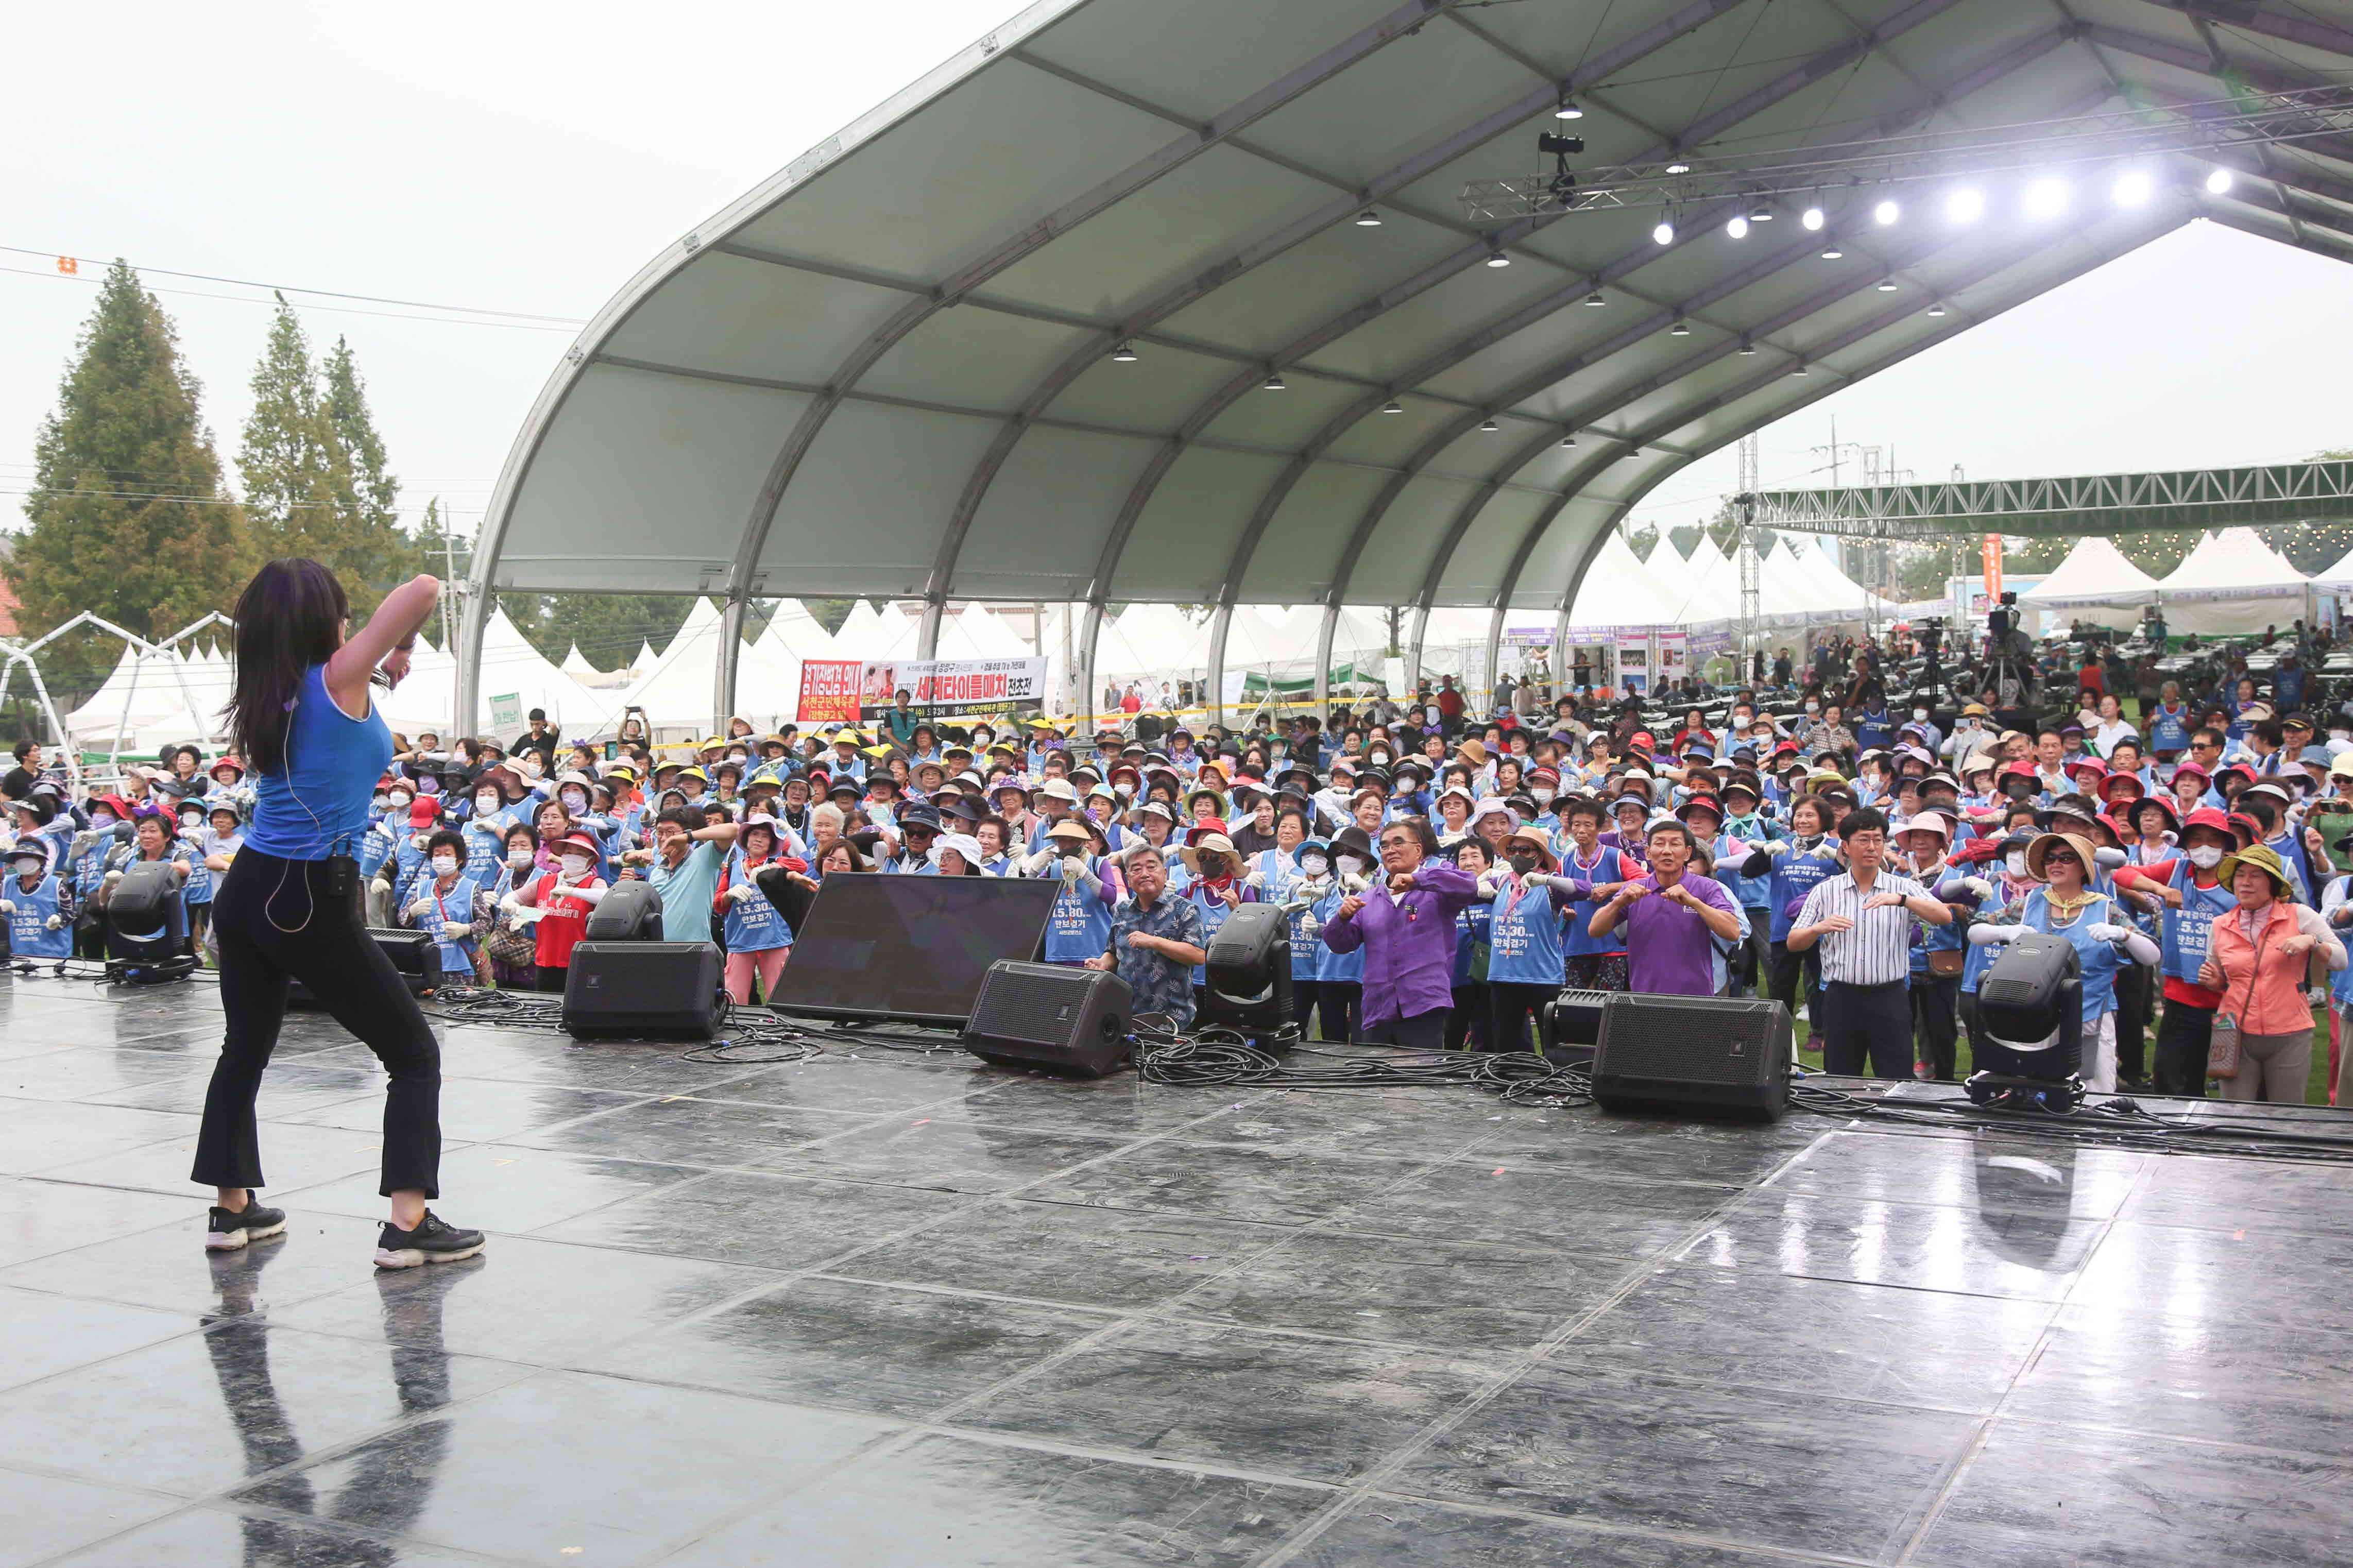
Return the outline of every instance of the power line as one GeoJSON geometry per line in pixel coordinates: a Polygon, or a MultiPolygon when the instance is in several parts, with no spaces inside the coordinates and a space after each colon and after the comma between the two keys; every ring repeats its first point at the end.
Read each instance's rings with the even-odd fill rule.
{"type": "MultiPolygon", "coordinates": [[[[0,488],[0,495],[121,500],[143,502],[161,501],[195,505],[246,505],[245,501],[235,496],[195,496],[130,490],[102,490],[80,489],[20,489],[0,488]]],[[[334,510],[338,502],[280,501],[273,505],[289,508],[334,510]]],[[[487,509],[460,509],[443,506],[439,512],[445,516],[483,516],[487,509]]],[[[422,505],[393,509],[423,512],[422,505]]]]}
{"type": "MultiPolygon", "coordinates": [[[[423,315],[408,312],[363,310],[346,306],[321,305],[301,300],[303,309],[328,312],[449,324],[547,332],[570,332],[571,328],[516,321],[468,319],[464,317],[423,315]]],[[[152,292],[174,296],[208,299],[274,308],[274,300],[167,287],[151,288],[152,292]]],[[[0,266],[0,273],[73,282],[96,283],[99,279],[78,275],[0,266]]]]}
{"type": "MultiPolygon", "coordinates": [[[[471,315],[498,317],[575,328],[586,324],[585,320],[531,313],[307,288],[132,264],[133,271],[228,285],[410,308],[459,312],[471,315]]],[[[0,252],[28,256],[49,257],[79,263],[95,260],[54,251],[0,245],[0,252]]]]}

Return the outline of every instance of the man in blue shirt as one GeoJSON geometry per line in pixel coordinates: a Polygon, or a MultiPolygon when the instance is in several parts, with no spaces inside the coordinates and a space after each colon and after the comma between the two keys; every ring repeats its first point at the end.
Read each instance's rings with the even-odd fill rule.
{"type": "Polygon", "coordinates": [[[663,940],[673,942],[712,942],[714,897],[723,854],[722,847],[732,843],[739,829],[735,823],[704,826],[701,811],[675,807],[661,814],[655,826],[655,848],[628,851],[621,857],[625,878],[641,877],[654,886],[663,903],[663,940]]]}

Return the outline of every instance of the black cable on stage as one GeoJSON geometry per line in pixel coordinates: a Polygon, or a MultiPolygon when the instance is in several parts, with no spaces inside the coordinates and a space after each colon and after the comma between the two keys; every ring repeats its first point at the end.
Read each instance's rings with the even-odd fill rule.
{"type": "Polygon", "coordinates": [[[2126,1097],[2086,1102],[2070,1110],[1983,1108],[1966,1101],[1899,1100],[1833,1089],[1803,1079],[1790,1086],[1791,1108],[1839,1119],[1879,1121],[1946,1129],[1987,1131],[2135,1152],[2265,1159],[2316,1163],[2353,1163],[2353,1118],[2342,1131],[2286,1132],[2275,1130],[2278,1119],[2259,1119],[2254,1125],[2242,1125],[2237,1118],[2205,1119],[2161,1115],[2126,1097]]]}
{"type": "Polygon", "coordinates": [[[1136,1068],[1143,1080],[1176,1087],[1258,1087],[1304,1089],[1356,1090],[1397,1088],[1468,1087],[1496,1093],[1517,1103],[1561,1107],[1590,1104],[1590,1076],[1581,1068],[1565,1066],[1535,1054],[1357,1048],[1345,1052],[1299,1045],[1282,1050],[1282,1042],[1297,1040],[1295,1027],[1275,1037],[1277,1050],[1263,1049],[1235,1030],[1216,1026],[1190,1034],[1179,1031],[1164,1015],[1143,1015],[1136,1017],[1136,1068]]]}

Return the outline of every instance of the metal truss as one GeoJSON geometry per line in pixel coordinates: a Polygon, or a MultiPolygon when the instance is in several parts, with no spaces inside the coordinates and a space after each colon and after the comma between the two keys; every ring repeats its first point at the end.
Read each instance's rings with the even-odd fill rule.
{"type": "Polygon", "coordinates": [[[1467,217],[1477,224],[1572,212],[1632,207],[1691,207],[1726,199],[1835,195],[1838,192],[2178,153],[2202,154],[2353,133],[2353,88],[2328,85],[2294,90],[2246,92],[2229,99],[2181,105],[2179,113],[2156,111],[2146,106],[1966,132],[1942,132],[1720,157],[1677,153],[1665,161],[1571,171],[1563,158],[1553,171],[1521,177],[1469,182],[1461,194],[1467,217]]]}
{"type": "Polygon", "coordinates": [[[1756,492],[1737,499],[1753,502],[1753,523],[1758,527],[1875,540],[1927,540],[1965,533],[1995,532],[2014,535],[2065,535],[2196,530],[2243,524],[2353,521],[2353,460],[2336,459],[2233,468],[1756,492]]]}

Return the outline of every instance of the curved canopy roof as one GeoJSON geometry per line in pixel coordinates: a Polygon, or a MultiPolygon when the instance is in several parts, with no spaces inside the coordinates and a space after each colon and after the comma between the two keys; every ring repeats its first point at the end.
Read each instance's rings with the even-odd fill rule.
{"type": "Polygon", "coordinates": [[[1974,0],[1530,0],[1504,5],[1438,0],[1041,0],[660,251],[595,318],[547,384],[508,458],[475,559],[478,588],[716,593],[730,602],[794,594],[1211,604],[1360,604],[1563,610],[1610,527],[1662,479],[1697,457],[2201,216],[2338,257],[2353,252],[2353,136],[2232,151],[2236,186],[2211,195],[2195,159],[2169,158],[2144,207],[2089,203],[2062,222],[1948,224],[1926,212],[1875,227],[1863,193],[1827,199],[1835,261],[1788,202],[1735,240],[1725,200],[1686,205],[1671,244],[1653,243],[1657,208],[1635,205],[1473,223],[1461,196],[1467,181],[1529,174],[1564,93],[1582,108],[1588,167],[2005,125],[2131,105],[2148,110],[2327,81],[2353,67],[2353,3],[2311,0],[2291,6],[2087,0],[2050,6],[1974,0]]]}

